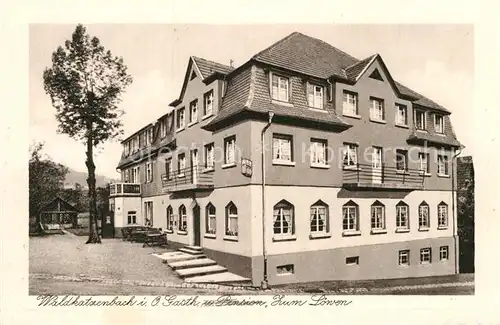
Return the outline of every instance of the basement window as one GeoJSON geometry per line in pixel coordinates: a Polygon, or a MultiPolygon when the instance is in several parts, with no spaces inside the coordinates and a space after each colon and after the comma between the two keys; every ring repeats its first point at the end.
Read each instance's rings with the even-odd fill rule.
{"type": "Polygon", "coordinates": [[[290,275],[294,274],[294,264],[287,264],[289,265],[285,265],[277,266],[277,275],[290,275]]]}
{"type": "Polygon", "coordinates": [[[346,260],[346,265],[358,265],[359,263],[359,256],[355,256],[353,257],[347,257],[346,260]]]}

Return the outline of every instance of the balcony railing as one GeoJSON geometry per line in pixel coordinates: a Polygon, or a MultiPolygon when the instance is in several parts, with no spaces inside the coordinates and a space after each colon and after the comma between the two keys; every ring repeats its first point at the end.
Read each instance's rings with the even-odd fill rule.
{"type": "Polygon", "coordinates": [[[110,184],[110,196],[140,196],[141,194],[141,184],[131,183],[113,183],[115,184],[110,184]]]}
{"type": "Polygon", "coordinates": [[[353,188],[375,188],[398,189],[422,189],[423,187],[425,176],[421,170],[415,169],[407,169],[403,170],[395,167],[390,167],[383,165],[379,167],[375,167],[369,164],[356,164],[358,165],[344,166],[343,171],[343,183],[344,187],[353,188]]]}
{"type": "Polygon", "coordinates": [[[213,189],[214,185],[213,178],[213,170],[208,171],[204,168],[200,166],[195,166],[191,167],[185,168],[174,171],[170,174],[162,174],[162,183],[164,191],[169,192],[177,192],[191,190],[208,190],[213,189]]]}

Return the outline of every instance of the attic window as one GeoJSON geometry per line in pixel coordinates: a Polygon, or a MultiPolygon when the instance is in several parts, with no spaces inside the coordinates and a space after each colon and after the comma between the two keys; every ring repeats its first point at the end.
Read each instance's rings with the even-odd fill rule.
{"type": "Polygon", "coordinates": [[[379,69],[375,69],[369,76],[370,78],[375,79],[380,81],[384,81],[379,71],[377,70],[379,69]]]}
{"type": "Polygon", "coordinates": [[[195,71],[192,71],[191,75],[190,80],[192,80],[196,78],[196,74],[195,71]]]}

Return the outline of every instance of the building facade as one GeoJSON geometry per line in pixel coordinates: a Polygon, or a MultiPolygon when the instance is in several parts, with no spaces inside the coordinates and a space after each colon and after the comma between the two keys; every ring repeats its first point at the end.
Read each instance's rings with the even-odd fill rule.
{"type": "Polygon", "coordinates": [[[196,57],[190,57],[179,97],[171,103],[165,115],[123,141],[124,151],[118,167],[122,173],[122,183],[111,185],[111,204],[116,229],[132,223],[149,224],[165,230],[172,245],[196,245],[202,247],[205,254],[233,272],[249,278],[258,286],[263,280],[271,285],[309,281],[390,278],[452,274],[457,272],[457,239],[455,203],[453,187],[455,150],[460,147],[450,121],[450,112],[438,104],[395,81],[378,54],[359,60],[320,40],[298,33],[293,33],[260,52],[237,69],[196,57]]]}

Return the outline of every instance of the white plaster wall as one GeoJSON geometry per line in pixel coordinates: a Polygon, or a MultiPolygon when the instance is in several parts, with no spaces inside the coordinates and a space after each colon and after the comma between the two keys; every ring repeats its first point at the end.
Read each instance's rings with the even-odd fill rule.
{"type": "MultiPolygon", "coordinates": [[[[266,226],[269,230],[266,237],[267,249],[268,254],[279,254],[353,246],[368,245],[415,240],[420,239],[453,236],[453,228],[456,218],[452,216],[451,191],[412,191],[402,200],[409,205],[410,213],[410,233],[396,233],[396,204],[402,199],[377,199],[386,206],[386,224],[387,234],[370,234],[370,221],[371,205],[375,199],[352,199],[359,207],[359,218],[361,235],[346,237],[342,236],[342,206],[351,199],[346,198],[337,198],[338,188],[293,187],[269,186],[266,189],[266,226]],[[272,242],[272,222],[273,206],[283,198],[293,204],[295,209],[295,232],[296,240],[288,241],[272,242]],[[318,199],[329,205],[329,220],[331,237],[319,239],[310,239],[310,214],[309,209],[318,199]],[[418,231],[418,205],[423,201],[427,201],[430,211],[430,231],[418,231]],[[448,204],[448,228],[444,230],[437,230],[437,205],[442,201],[448,204]]],[[[254,252],[257,252],[258,243],[255,242],[254,252]]]]}

